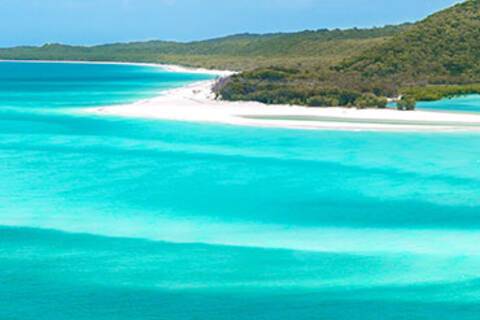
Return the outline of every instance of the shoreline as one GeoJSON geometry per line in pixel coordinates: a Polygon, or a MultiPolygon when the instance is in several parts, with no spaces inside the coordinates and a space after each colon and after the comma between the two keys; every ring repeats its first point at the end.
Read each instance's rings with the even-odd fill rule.
{"type": "Polygon", "coordinates": [[[190,84],[183,87],[162,92],[159,96],[130,104],[89,108],[79,112],[100,115],[134,118],[153,119],[175,121],[209,123],[257,127],[283,128],[308,130],[373,131],[413,132],[421,131],[428,132],[480,132],[480,114],[427,111],[400,111],[392,109],[366,109],[360,110],[355,108],[333,107],[317,108],[300,106],[280,105],[267,105],[257,102],[236,102],[217,100],[212,90],[215,80],[207,80],[190,84]]]}
{"type": "MultiPolygon", "coordinates": [[[[371,131],[414,132],[418,131],[431,132],[480,132],[480,114],[433,111],[400,111],[392,109],[362,109],[339,107],[313,107],[282,105],[267,105],[257,102],[235,102],[220,100],[216,100],[212,88],[217,80],[206,80],[189,84],[183,87],[159,92],[158,96],[129,104],[93,107],[76,111],[78,113],[121,117],[222,124],[232,125],[310,130],[371,131]]],[[[171,72],[200,73],[214,75],[221,77],[232,75],[235,71],[201,69],[165,64],[97,61],[57,61],[35,60],[0,60],[0,62],[47,63],[96,64],[130,65],[156,67],[171,72]]]]}

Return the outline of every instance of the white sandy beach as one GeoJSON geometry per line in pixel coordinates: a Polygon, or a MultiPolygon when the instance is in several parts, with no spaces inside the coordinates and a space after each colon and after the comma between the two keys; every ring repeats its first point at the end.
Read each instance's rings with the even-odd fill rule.
{"type": "MultiPolygon", "coordinates": [[[[157,97],[132,104],[92,108],[86,110],[86,112],[104,115],[180,121],[220,123],[234,125],[303,129],[373,131],[480,131],[480,114],[421,111],[400,111],[388,109],[374,109],[360,110],[353,108],[342,108],[338,107],[320,108],[280,105],[266,105],[255,102],[232,102],[216,100],[211,88],[216,81],[212,80],[195,83],[188,86],[163,92],[157,97]]],[[[192,69],[175,66],[156,65],[177,72],[192,72],[192,69]]],[[[214,71],[210,70],[208,72],[222,77],[232,73],[227,71],[214,71]]],[[[207,70],[195,70],[202,73],[207,70]]]]}

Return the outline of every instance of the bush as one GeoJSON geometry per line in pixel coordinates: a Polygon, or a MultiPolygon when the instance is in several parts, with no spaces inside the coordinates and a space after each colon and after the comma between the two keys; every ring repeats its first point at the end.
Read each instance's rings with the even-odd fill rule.
{"type": "Polygon", "coordinates": [[[307,103],[309,106],[318,107],[331,107],[338,106],[340,105],[339,100],[339,99],[333,96],[314,96],[308,99],[307,98],[307,103]]]}
{"type": "Polygon", "coordinates": [[[285,72],[280,70],[272,69],[258,69],[260,70],[250,71],[248,74],[249,78],[253,79],[268,80],[272,81],[285,80],[288,76],[289,75],[285,72]]]}
{"type": "Polygon", "coordinates": [[[403,96],[397,103],[397,109],[400,110],[412,111],[415,110],[416,106],[416,99],[411,96],[403,96]]]}
{"type": "Polygon", "coordinates": [[[368,108],[385,108],[388,101],[384,98],[378,97],[373,94],[369,93],[367,93],[362,95],[355,100],[355,105],[359,108],[363,109],[368,108]]]}

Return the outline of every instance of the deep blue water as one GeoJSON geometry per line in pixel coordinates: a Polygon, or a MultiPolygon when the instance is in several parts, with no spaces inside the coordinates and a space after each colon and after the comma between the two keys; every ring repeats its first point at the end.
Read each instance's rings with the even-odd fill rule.
{"type": "Polygon", "coordinates": [[[159,91],[203,78],[199,75],[173,74],[146,67],[104,65],[0,64],[0,319],[321,319],[478,319],[480,312],[480,158],[480,136],[475,134],[329,132],[251,128],[161,121],[134,120],[80,115],[74,109],[85,106],[118,103],[151,96],[159,91]]]}

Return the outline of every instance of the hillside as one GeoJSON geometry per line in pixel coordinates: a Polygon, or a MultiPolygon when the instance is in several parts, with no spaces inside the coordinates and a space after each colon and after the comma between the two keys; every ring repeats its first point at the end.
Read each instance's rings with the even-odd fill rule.
{"type": "Polygon", "coordinates": [[[337,104],[341,105],[384,106],[384,97],[394,97],[401,93],[408,94],[417,99],[432,100],[451,95],[480,92],[480,25],[480,0],[470,0],[435,14],[407,28],[386,40],[349,57],[328,70],[319,70],[306,74],[304,70],[291,70],[278,75],[278,68],[260,69],[235,76],[224,86],[219,89],[219,93],[226,99],[235,100],[257,100],[268,103],[296,103],[319,106],[337,104]]]}
{"type": "Polygon", "coordinates": [[[480,0],[471,0],[433,15],[415,25],[405,32],[395,35],[392,39],[340,64],[337,69],[343,72],[358,72],[367,78],[377,77],[388,78],[401,84],[421,84],[425,83],[438,84],[448,84],[453,83],[458,84],[480,82],[480,0]]]}
{"type": "Polygon", "coordinates": [[[245,70],[273,65],[290,66],[302,66],[306,68],[313,65],[321,65],[337,63],[353,54],[360,49],[365,50],[381,43],[406,28],[407,25],[368,29],[330,30],[307,31],[295,33],[282,33],[261,35],[251,34],[236,35],[217,39],[184,43],[159,41],[141,42],[122,44],[115,44],[87,47],[51,44],[40,47],[23,47],[0,49],[0,59],[47,60],[78,60],[170,63],[198,67],[214,68],[238,70],[245,70]]]}

